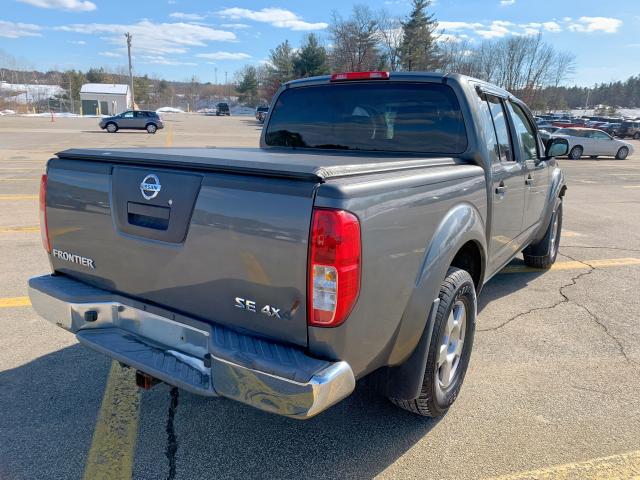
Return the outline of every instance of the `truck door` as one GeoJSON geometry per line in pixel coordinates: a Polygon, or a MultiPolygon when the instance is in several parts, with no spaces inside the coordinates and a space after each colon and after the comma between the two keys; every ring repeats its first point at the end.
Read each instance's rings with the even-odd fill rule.
{"type": "Polygon", "coordinates": [[[492,157],[492,212],[490,250],[492,262],[491,269],[499,267],[511,257],[518,248],[511,241],[522,232],[525,199],[524,182],[524,165],[516,159],[508,124],[505,106],[500,98],[486,94],[485,104],[482,108],[485,112],[485,123],[491,123],[485,129],[488,145],[493,152],[492,157]]]}
{"type": "Polygon", "coordinates": [[[512,121],[514,132],[516,148],[516,154],[518,162],[524,165],[525,209],[523,227],[523,231],[540,221],[546,204],[546,198],[548,190],[548,173],[547,162],[543,160],[535,129],[521,106],[516,103],[508,101],[507,105],[512,121]]]}

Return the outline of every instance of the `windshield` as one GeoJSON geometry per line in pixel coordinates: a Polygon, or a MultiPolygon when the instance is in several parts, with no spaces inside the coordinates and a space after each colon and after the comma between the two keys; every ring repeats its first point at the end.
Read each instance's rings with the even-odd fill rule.
{"type": "Polygon", "coordinates": [[[441,84],[419,83],[363,83],[359,82],[294,88],[282,92],[274,106],[265,136],[266,144],[272,146],[325,149],[363,150],[452,154],[464,152],[467,146],[466,132],[458,100],[450,87],[441,84]]]}

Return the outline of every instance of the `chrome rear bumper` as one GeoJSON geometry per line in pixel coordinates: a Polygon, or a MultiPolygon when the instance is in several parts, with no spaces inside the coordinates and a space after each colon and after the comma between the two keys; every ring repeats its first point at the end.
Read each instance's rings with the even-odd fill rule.
{"type": "Polygon", "coordinates": [[[93,287],[64,276],[47,275],[29,279],[29,295],[35,311],[49,321],[75,334],[80,343],[166,382],[197,394],[230,398],[269,412],[300,419],[307,419],[321,412],[349,395],[355,387],[354,373],[346,362],[330,362],[309,357],[301,349],[241,334],[221,326],[206,323],[93,287]]]}

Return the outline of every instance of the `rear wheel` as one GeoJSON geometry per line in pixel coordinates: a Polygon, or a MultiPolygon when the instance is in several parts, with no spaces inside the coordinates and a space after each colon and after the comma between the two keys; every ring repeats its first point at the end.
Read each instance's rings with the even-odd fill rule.
{"type": "Polygon", "coordinates": [[[118,128],[116,124],[112,122],[106,125],[106,128],[107,132],[112,133],[113,133],[117,132],[118,128]]]}
{"type": "Polygon", "coordinates": [[[157,130],[157,128],[155,124],[148,124],[146,127],[146,131],[150,134],[155,134],[157,130]]]}
{"type": "Polygon", "coordinates": [[[389,399],[396,405],[420,416],[437,417],[445,414],[457,398],[465,376],[471,353],[475,330],[476,312],[476,294],[473,280],[467,271],[452,267],[448,271],[439,294],[439,304],[428,354],[426,367],[420,394],[417,398],[409,400],[389,399]]]}
{"type": "Polygon", "coordinates": [[[633,136],[634,139],[636,140],[640,140],[640,132],[636,132],[633,136]]]}
{"type": "Polygon", "coordinates": [[[558,253],[562,226],[562,202],[561,200],[552,216],[548,227],[543,238],[535,244],[528,246],[523,252],[524,260],[525,264],[534,268],[547,269],[551,267],[555,261],[558,253]]]}
{"type": "Polygon", "coordinates": [[[615,157],[616,159],[623,160],[627,158],[629,151],[627,147],[621,147],[618,151],[615,157]]]}
{"type": "Polygon", "coordinates": [[[576,146],[571,149],[571,150],[568,155],[570,159],[577,160],[581,157],[583,152],[583,148],[580,146],[576,146]]]}

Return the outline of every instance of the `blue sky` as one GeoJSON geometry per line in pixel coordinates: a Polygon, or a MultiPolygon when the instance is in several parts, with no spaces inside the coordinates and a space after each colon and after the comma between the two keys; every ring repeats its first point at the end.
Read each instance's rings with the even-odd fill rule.
{"type": "MultiPolygon", "coordinates": [[[[215,71],[219,82],[224,81],[224,72],[228,72],[229,78],[246,63],[257,63],[265,60],[270,49],[287,38],[296,47],[305,34],[312,31],[328,42],[326,27],[333,11],[347,17],[354,4],[365,3],[375,10],[384,9],[395,15],[405,15],[410,9],[409,0],[348,1],[344,0],[204,1],[190,0],[0,0],[0,48],[28,65],[40,70],[73,68],[85,70],[92,66],[104,66],[112,69],[126,65],[125,30],[133,34],[135,74],[153,74],[174,80],[185,80],[195,74],[201,81],[214,81],[215,71]]],[[[487,39],[541,31],[545,40],[559,49],[575,53],[577,71],[568,83],[584,85],[621,79],[640,74],[640,0],[437,0],[431,9],[448,35],[475,43],[487,39]]]]}

